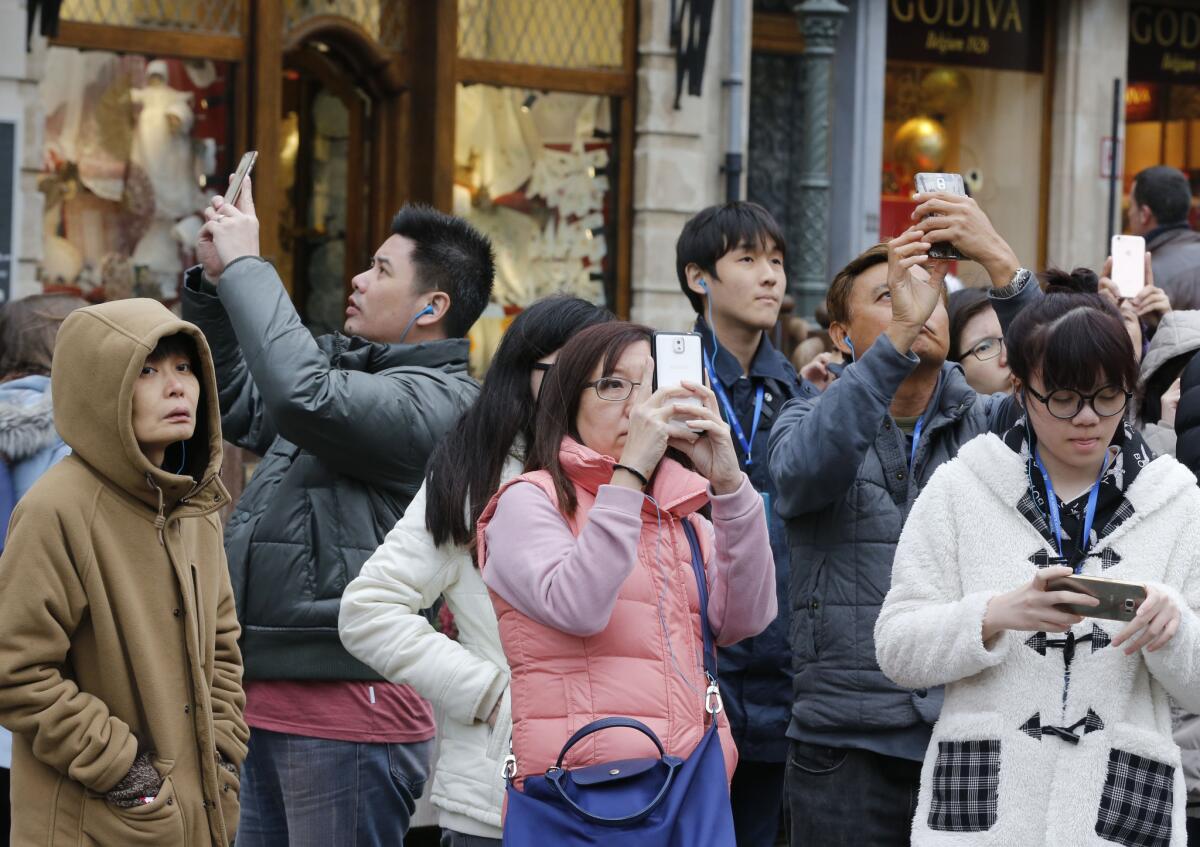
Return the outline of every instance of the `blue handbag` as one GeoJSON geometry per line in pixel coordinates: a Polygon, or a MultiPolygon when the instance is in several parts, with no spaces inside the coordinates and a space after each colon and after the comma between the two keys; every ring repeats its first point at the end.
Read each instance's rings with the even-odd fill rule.
{"type": "Polygon", "coordinates": [[[623,847],[736,847],[724,757],[717,732],[717,716],[721,708],[712,635],[707,618],[708,594],[699,544],[689,520],[682,521],[692,554],[692,563],[698,585],[705,672],[709,682],[704,705],[710,723],[696,748],[686,760],[666,753],[662,743],[648,726],[629,717],[608,717],[591,722],[572,735],[564,745],[554,766],[541,776],[526,777],[523,792],[513,784],[517,764],[511,754],[506,761],[507,810],[503,831],[503,847],[582,847],[586,845],[619,844],[623,847]],[[639,731],[649,737],[658,749],[659,757],[606,762],[572,770],[562,766],[568,751],[590,734],[619,729],[639,731]]]}

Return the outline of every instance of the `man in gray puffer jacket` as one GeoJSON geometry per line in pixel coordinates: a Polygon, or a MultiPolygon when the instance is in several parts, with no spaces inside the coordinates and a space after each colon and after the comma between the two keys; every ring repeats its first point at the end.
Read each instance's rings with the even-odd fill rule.
{"type": "Polygon", "coordinates": [[[1006,395],[980,397],[968,386],[960,366],[945,361],[949,341],[943,282],[947,264],[928,260],[929,242],[949,241],[984,266],[994,286],[991,301],[1005,328],[1038,286],[970,198],[926,194],[913,216],[921,221],[903,235],[856,258],[834,279],[826,299],[833,340],[853,362],[819,397],[792,400],[771,428],[768,465],[778,490],[777,511],[787,521],[791,551],[791,631],[794,679],[787,786],[792,845],[907,845],[917,797],[920,769],[941,704],[941,690],[902,690],[883,675],[875,659],[874,626],[891,581],[892,560],[906,518],[924,483],[969,440],[984,432],[1005,430],[1018,416],[1015,402],[1006,395]]]}
{"type": "Polygon", "coordinates": [[[242,777],[238,847],[401,843],[427,775],[434,725],[429,705],[406,686],[389,684],[343,650],[337,628],[341,593],[399,518],[422,483],[426,461],[436,444],[477,396],[478,385],[467,375],[468,332],[489,299],[494,272],[490,242],[464,221],[421,207],[406,207],[394,218],[391,236],[377,249],[370,268],[353,279],[344,330],[315,340],[301,322],[274,268],[258,256],[258,226],[247,181],[236,207],[215,197],[197,247],[202,266],[187,273],[183,313],[203,330],[213,350],[225,438],[263,457],[226,528],[225,542],[242,634],[250,745],[242,777]]]}

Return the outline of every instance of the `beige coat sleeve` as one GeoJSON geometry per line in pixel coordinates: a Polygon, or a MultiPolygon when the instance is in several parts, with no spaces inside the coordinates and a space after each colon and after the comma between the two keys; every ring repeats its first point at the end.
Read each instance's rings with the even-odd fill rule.
{"type": "Polygon", "coordinates": [[[226,760],[240,767],[246,756],[249,736],[249,729],[243,718],[245,699],[242,683],[242,660],[238,643],[241,631],[236,615],[235,602],[223,555],[221,565],[224,572],[217,612],[218,627],[215,642],[212,690],[212,712],[218,750],[226,760]]]}
{"type": "Polygon", "coordinates": [[[0,724],[29,740],[36,758],[95,792],[107,792],[129,771],[137,753],[137,742],[128,725],[111,714],[105,703],[82,690],[62,673],[74,631],[88,611],[82,576],[93,563],[90,549],[73,549],[59,517],[53,510],[23,509],[19,503],[13,514],[0,569],[0,724]]]}

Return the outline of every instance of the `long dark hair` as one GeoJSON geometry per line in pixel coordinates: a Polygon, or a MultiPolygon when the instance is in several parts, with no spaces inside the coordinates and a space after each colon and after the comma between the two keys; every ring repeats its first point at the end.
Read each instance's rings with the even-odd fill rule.
{"type": "Polygon", "coordinates": [[[514,442],[521,436],[527,449],[534,443],[535,403],[529,382],[534,363],[563,347],[574,334],[587,327],[615,319],[608,310],[576,297],[554,296],[538,300],[517,316],[504,335],[492,361],[478,399],[433,452],[426,470],[426,525],[436,544],[473,544],[477,520],[500,484],[500,474],[514,442]]]}
{"type": "Polygon", "coordinates": [[[561,350],[554,368],[543,383],[535,427],[536,432],[526,465],[526,470],[546,470],[553,480],[560,510],[566,516],[574,515],[577,505],[575,490],[560,463],[559,454],[563,439],[569,436],[579,441],[576,420],[582,396],[597,364],[601,365],[601,376],[612,375],[622,354],[631,344],[652,339],[652,329],[642,325],[615,321],[586,329],[578,334],[561,350]]]}
{"type": "Polygon", "coordinates": [[[1046,285],[1046,296],[1020,313],[1010,326],[1006,337],[1009,363],[1012,373],[1027,386],[1032,373],[1040,373],[1045,391],[1069,388],[1086,393],[1096,387],[1099,378],[1133,392],[1138,382],[1138,364],[1130,337],[1115,306],[1098,294],[1098,279],[1094,271],[1079,267],[1069,274],[1055,269],[1042,275],[1046,285]]]}

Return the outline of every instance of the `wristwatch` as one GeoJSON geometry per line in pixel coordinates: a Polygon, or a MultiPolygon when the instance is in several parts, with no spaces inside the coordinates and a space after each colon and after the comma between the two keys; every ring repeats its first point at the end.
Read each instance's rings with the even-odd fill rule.
{"type": "Polygon", "coordinates": [[[1024,268],[1019,268],[1010,280],[1008,284],[1000,288],[996,288],[991,291],[991,297],[998,299],[1007,299],[1018,295],[1026,286],[1033,277],[1032,272],[1024,268]]]}

